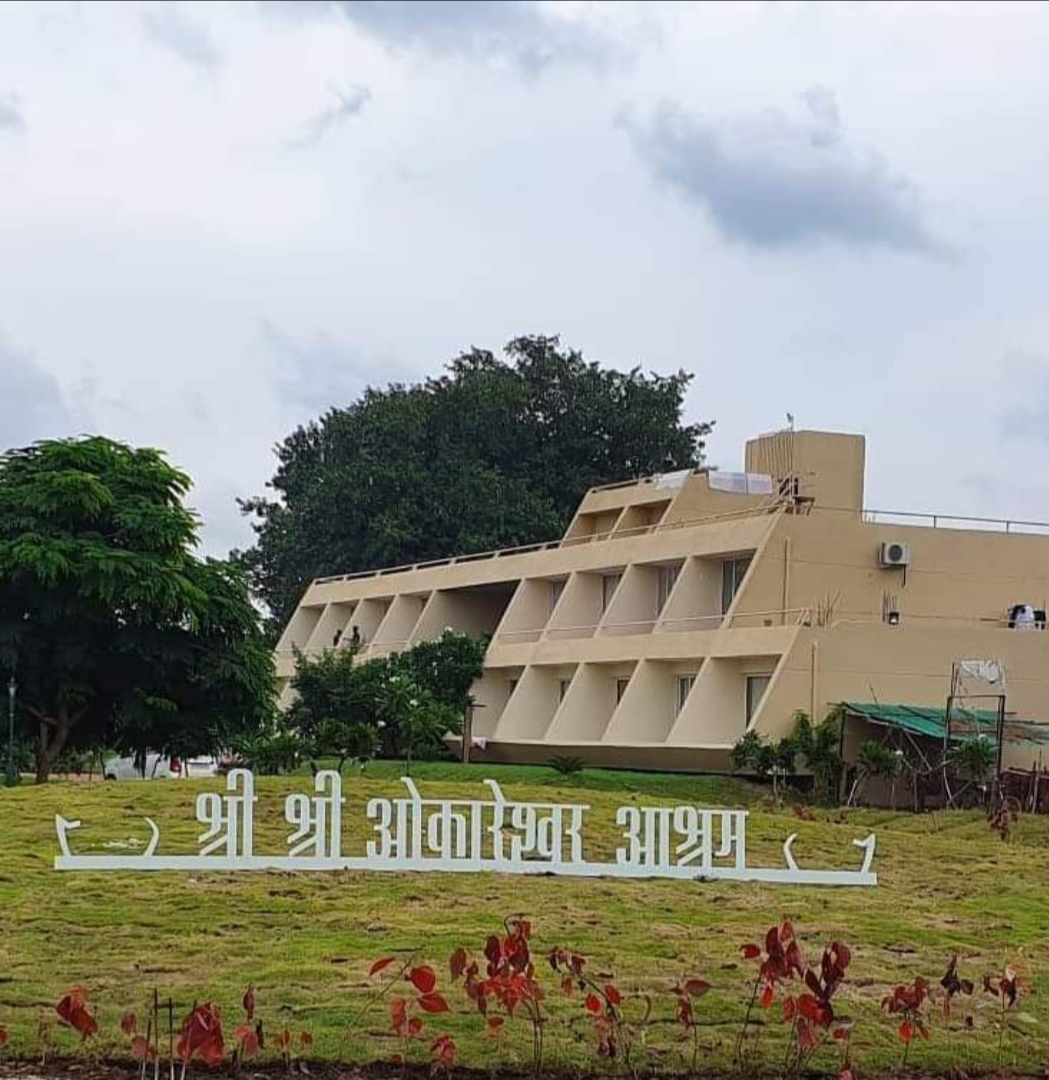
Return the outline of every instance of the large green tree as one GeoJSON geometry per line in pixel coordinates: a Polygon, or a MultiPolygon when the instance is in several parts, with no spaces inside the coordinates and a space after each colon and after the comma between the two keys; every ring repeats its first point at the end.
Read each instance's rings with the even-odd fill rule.
{"type": "Polygon", "coordinates": [[[296,430],[277,449],[279,467],[270,485],[277,498],[256,497],[243,503],[258,537],[254,547],[242,555],[257,594],[269,605],[276,627],[284,623],[312,578],[554,538],[563,531],[583,494],[593,485],[699,465],[709,424],[683,424],[683,398],[691,377],[682,371],[666,377],[604,368],[561,346],[556,337],[530,336],[510,341],[502,358],[476,348],[452,361],[445,375],[417,384],[366,390],[360,399],[296,430]]]}
{"type": "Polygon", "coordinates": [[[182,503],[191,481],[154,449],[133,449],[99,436],[39,443],[0,455],[0,676],[16,675],[23,732],[35,741],[37,779],[42,782],[64,749],[79,746],[112,746],[132,752],[196,753],[217,749],[236,733],[258,730],[273,710],[274,672],[242,569],[231,563],[196,556],[197,517],[182,503]]]}

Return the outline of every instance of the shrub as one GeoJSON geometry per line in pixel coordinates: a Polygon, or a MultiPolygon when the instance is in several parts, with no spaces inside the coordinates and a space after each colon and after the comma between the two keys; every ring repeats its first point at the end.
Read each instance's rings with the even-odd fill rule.
{"type": "Polygon", "coordinates": [[[549,759],[548,765],[561,775],[572,775],[580,772],[585,768],[585,763],[582,758],[575,756],[558,755],[549,759]]]}

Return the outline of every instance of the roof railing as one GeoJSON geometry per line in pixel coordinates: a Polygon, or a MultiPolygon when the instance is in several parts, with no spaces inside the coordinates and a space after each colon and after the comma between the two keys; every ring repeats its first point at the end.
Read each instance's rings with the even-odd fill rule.
{"type": "MultiPolygon", "coordinates": [[[[384,576],[413,571],[527,554],[539,551],[555,550],[598,542],[767,515],[779,511],[788,511],[796,507],[791,498],[778,496],[764,504],[674,521],[611,530],[511,547],[362,571],[316,578],[312,584],[321,585],[384,576]]],[[[936,528],[963,528],[976,525],[976,531],[992,531],[1015,535],[1049,535],[1049,522],[1010,518],[1003,519],[970,515],[875,509],[865,509],[860,512],[862,520],[869,524],[905,524],[936,528]],[[890,519],[906,519],[902,523],[890,519]]],[[[806,514],[822,513],[857,514],[856,508],[822,506],[811,504],[803,509],[806,514]]]]}

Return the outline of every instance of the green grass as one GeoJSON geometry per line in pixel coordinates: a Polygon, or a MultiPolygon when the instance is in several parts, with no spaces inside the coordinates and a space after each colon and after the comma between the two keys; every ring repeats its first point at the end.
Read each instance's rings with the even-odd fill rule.
{"type": "MultiPolygon", "coordinates": [[[[447,956],[461,943],[476,953],[509,913],[531,918],[536,956],[560,943],[586,954],[594,971],[613,971],[621,988],[655,996],[642,1063],[669,1070],[686,1066],[689,1048],[678,1039],[669,989],[676,979],[703,975],[715,988],[699,1002],[704,1071],[731,1067],[732,1045],[753,978],[753,965],[740,960],[738,948],[785,915],[796,921],[806,956],[816,962],[823,942],[838,937],[853,947],[853,960],[838,1011],[856,1020],[854,1047],[862,1072],[890,1068],[900,1060],[894,1025],[878,1006],[890,986],[922,974],[936,984],[952,951],[959,951],[962,974],[976,980],[1010,962],[1021,964],[1029,988],[1005,1038],[1005,1064],[1029,1069],[1046,1057],[1049,1012],[1049,820],[1024,817],[1006,845],[974,813],[911,815],[869,811],[817,811],[814,823],[771,810],[766,794],[734,780],[588,770],[564,778],[545,768],[420,764],[413,772],[425,795],[475,795],[485,774],[497,777],[509,797],[588,802],[587,857],[610,858],[616,845],[615,808],[632,800],[751,806],[747,852],[753,864],[781,865],[780,846],[788,832],[800,833],[793,852],[801,865],[852,867],[858,856],[850,841],[876,830],[880,884],[874,890],[733,884],[425,874],[72,874],[53,871],[55,813],[83,821],[71,842],[77,852],[101,851],[106,842],[146,838],[146,814],[161,826],[161,852],[195,852],[194,796],[213,782],[58,783],[0,791],[0,1024],[11,1032],[6,1055],[38,1054],[37,1022],[72,984],[86,985],[103,1028],[96,1045],[100,1053],[123,1053],[118,1018],[129,1008],[142,1013],[155,985],[184,1009],[195,999],[218,1001],[231,1030],[245,985],[255,983],[259,1012],[270,1031],[284,1024],[313,1033],[318,1058],[383,1059],[395,1051],[382,1005],[348,1030],[374,984],[366,975],[373,959],[408,949],[435,966],[455,1012],[427,1020],[429,1032],[452,1031],[466,1066],[528,1067],[530,1041],[523,1021],[511,1020],[501,1041],[490,1041],[458,988],[447,988],[447,956]]],[[[930,1010],[933,1039],[911,1047],[910,1066],[930,1070],[997,1064],[993,1000],[978,992],[975,1035],[964,1032],[961,1012],[946,1023],[936,1002],[930,1010]]],[[[548,1063],[571,1069],[600,1067],[579,998],[562,999],[544,961],[538,975],[549,992],[548,1063]]],[[[364,801],[397,790],[398,765],[379,762],[346,782],[345,850],[360,851],[367,833],[364,801]]],[[[258,781],[256,850],[283,850],[283,797],[306,786],[301,777],[258,781]]],[[[758,1053],[767,1070],[778,1069],[786,1030],[777,1008],[763,1013],[758,1053]]],[[[72,1033],[52,1027],[55,1051],[75,1051],[72,1033]]],[[[815,1067],[833,1070],[834,1055],[826,1050],[815,1067]]]]}

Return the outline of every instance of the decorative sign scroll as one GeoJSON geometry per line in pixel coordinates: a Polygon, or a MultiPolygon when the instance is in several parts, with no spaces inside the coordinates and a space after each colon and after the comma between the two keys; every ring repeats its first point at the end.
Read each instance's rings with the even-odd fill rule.
{"type": "Polygon", "coordinates": [[[284,854],[257,854],[254,849],[254,778],[249,770],[235,769],[228,774],[225,793],[205,792],[196,797],[196,820],[202,825],[197,855],[157,855],[160,829],[147,817],[152,836],[141,854],[75,855],[70,848],[70,834],[82,826],[80,820],[55,819],[60,854],[55,858],[54,869],[70,871],[214,871],[307,870],[483,872],[599,877],[753,881],[805,885],[877,885],[877,875],[871,870],[875,849],[874,834],[852,843],[864,852],[859,870],[802,869],[791,852],[797,833],[783,843],[784,867],[750,867],[745,856],[747,811],[679,806],[670,807],[622,806],[614,818],[623,838],[613,861],[595,862],[584,859],[582,830],[588,805],[513,801],[505,797],[497,781],[485,780],[490,798],[423,799],[411,778],[401,779],[407,793],[397,798],[372,798],[365,807],[373,831],[363,856],[342,854],[342,777],[331,769],[316,773],[313,794],[295,793],[285,798],[284,815],[290,829],[284,854]]]}

